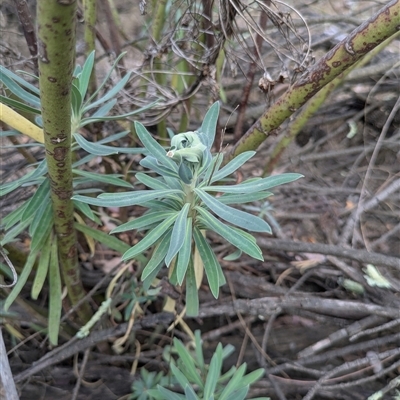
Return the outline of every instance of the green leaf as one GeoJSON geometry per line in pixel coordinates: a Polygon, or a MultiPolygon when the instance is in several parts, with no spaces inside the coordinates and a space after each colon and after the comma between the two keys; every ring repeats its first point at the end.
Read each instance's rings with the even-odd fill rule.
{"type": "Polygon", "coordinates": [[[2,197],[6,195],[11,192],[12,192],[16,189],[21,186],[20,182],[16,181],[12,182],[10,182],[0,187],[0,197],[2,197]]]}
{"type": "Polygon", "coordinates": [[[109,143],[113,141],[116,141],[127,136],[129,133],[130,135],[130,130],[126,130],[112,135],[107,136],[104,138],[96,142],[100,144],[109,143]]]}
{"type": "Polygon", "coordinates": [[[32,215],[33,219],[31,221],[28,232],[31,237],[33,237],[37,228],[41,222],[44,214],[48,212],[48,208],[51,207],[51,201],[50,196],[46,198],[45,198],[43,202],[39,205],[36,211],[37,212],[32,215]]]}
{"type": "Polygon", "coordinates": [[[93,114],[92,114],[90,118],[92,119],[97,118],[101,119],[106,116],[108,115],[108,114],[115,105],[117,103],[117,99],[112,99],[101,107],[93,114]]]}
{"type": "Polygon", "coordinates": [[[185,203],[182,209],[179,213],[177,217],[172,230],[170,246],[167,254],[165,258],[165,262],[168,268],[173,259],[181,249],[184,243],[186,238],[186,234],[187,218],[190,207],[190,203],[185,203]]]}
{"type": "Polygon", "coordinates": [[[135,174],[135,178],[140,182],[152,189],[161,190],[169,189],[169,186],[165,183],[160,180],[161,179],[154,178],[148,175],[149,174],[141,173],[140,172],[135,174]]]}
{"type": "Polygon", "coordinates": [[[236,371],[233,376],[223,390],[220,395],[219,400],[230,400],[232,395],[234,391],[241,387],[241,381],[247,367],[246,363],[243,363],[236,371]]]}
{"type": "Polygon", "coordinates": [[[220,170],[215,173],[212,177],[211,182],[215,182],[220,180],[230,175],[243,165],[246,162],[256,154],[256,152],[254,151],[247,151],[242,153],[229,162],[229,163],[220,170]]]}
{"type": "Polygon", "coordinates": [[[44,285],[49,268],[51,248],[52,246],[52,236],[53,235],[49,234],[47,241],[41,250],[37,268],[34,280],[31,291],[31,298],[36,301],[44,285]]]}
{"type": "Polygon", "coordinates": [[[95,56],[95,51],[92,51],[88,56],[82,68],[82,72],[78,75],[77,79],[79,83],[79,88],[82,98],[84,99],[87,92],[88,87],[94,64],[95,56]]]}
{"type": "Polygon", "coordinates": [[[219,102],[215,102],[206,113],[199,131],[200,136],[203,142],[207,147],[210,150],[214,141],[218,119],[220,106],[219,102]]]}
{"type": "Polygon", "coordinates": [[[242,204],[261,200],[271,196],[274,193],[270,192],[256,192],[254,193],[231,194],[225,194],[217,198],[219,199],[217,200],[224,204],[242,204]]]}
{"type": "Polygon", "coordinates": [[[140,217],[136,218],[121,225],[113,229],[110,234],[127,231],[127,230],[140,229],[149,227],[154,224],[171,216],[172,214],[176,215],[176,212],[168,211],[158,211],[156,212],[150,212],[140,217]]]}
{"type": "Polygon", "coordinates": [[[177,218],[177,214],[176,214],[166,219],[155,228],[150,231],[146,235],[141,241],[126,252],[124,254],[122,258],[125,261],[134,257],[148,249],[152,245],[163,235],[172,224],[175,220],[177,218]]]}
{"type": "Polygon", "coordinates": [[[50,180],[46,178],[40,185],[33,196],[31,198],[20,220],[25,220],[38,211],[38,209],[46,200],[50,198],[50,180]]]}
{"type": "Polygon", "coordinates": [[[141,123],[135,121],[134,125],[137,134],[142,143],[153,157],[155,157],[159,162],[173,171],[177,172],[177,166],[175,162],[171,158],[167,157],[165,149],[156,141],[141,123]]]}
{"type": "Polygon", "coordinates": [[[103,193],[97,198],[88,197],[79,195],[75,195],[71,198],[74,200],[79,201],[97,206],[110,207],[121,207],[135,205],[140,205],[154,199],[159,198],[163,198],[168,197],[177,193],[183,193],[179,190],[170,189],[172,190],[148,190],[136,191],[120,193],[103,193]]]}
{"type": "MultiPolygon", "coordinates": [[[[200,400],[198,396],[196,394],[193,389],[190,385],[186,385],[184,389],[185,395],[185,399],[188,400],[200,400]]],[[[210,400],[214,400],[214,397],[207,398],[206,396],[206,399],[210,400]]]]}
{"type": "Polygon", "coordinates": [[[191,255],[192,247],[192,218],[190,217],[186,219],[185,236],[183,244],[179,252],[177,262],[175,266],[177,279],[178,284],[182,286],[185,276],[189,263],[191,255]]]}
{"type": "Polygon", "coordinates": [[[171,238],[169,234],[167,233],[155,247],[151,258],[144,269],[142,273],[141,280],[143,281],[147,278],[157,269],[160,264],[164,260],[166,253],[167,253],[171,238]]]}
{"type": "Polygon", "coordinates": [[[34,107],[39,109],[41,106],[40,100],[37,96],[30,93],[17,84],[14,80],[10,78],[8,72],[5,73],[6,69],[2,66],[0,69],[0,79],[7,88],[16,96],[20,99],[34,107]]]}
{"type": "Polygon", "coordinates": [[[195,333],[195,348],[196,360],[199,367],[201,369],[202,373],[206,373],[206,366],[204,362],[204,358],[202,345],[201,332],[200,330],[197,330],[193,333],[195,333]]]}
{"type": "Polygon", "coordinates": [[[5,301],[4,305],[4,309],[6,312],[17,297],[21,291],[28,279],[31,272],[37,256],[38,254],[38,250],[30,252],[23,269],[21,275],[20,275],[16,284],[10,293],[5,301]]]}
{"type": "Polygon", "coordinates": [[[49,325],[48,329],[49,335],[49,340],[52,345],[55,346],[58,344],[58,336],[60,325],[61,314],[62,304],[62,287],[59,266],[57,241],[56,236],[53,239],[51,246],[51,250],[49,270],[49,325]]]}
{"type": "Polygon", "coordinates": [[[72,111],[75,117],[79,119],[81,118],[81,108],[83,100],[80,92],[78,87],[76,87],[74,83],[70,86],[71,88],[71,101],[72,111]]]}
{"type": "Polygon", "coordinates": [[[197,385],[202,389],[204,385],[198,373],[192,356],[180,340],[174,338],[173,342],[174,348],[177,352],[179,357],[179,360],[182,364],[181,372],[187,377],[189,383],[193,383],[197,385]]]}
{"type": "Polygon", "coordinates": [[[131,73],[129,72],[111,89],[103,96],[96,101],[92,103],[89,104],[85,103],[85,105],[83,109],[84,114],[85,113],[94,108],[104,103],[119,94],[119,93],[125,86],[129,79],[130,79],[131,73]]]}
{"type": "Polygon", "coordinates": [[[235,225],[250,231],[271,233],[272,232],[270,227],[265,221],[260,218],[253,215],[233,208],[229,206],[223,204],[213,197],[209,195],[201,189],[195,189],[195,192],[208,207],[216,214],[223,219],[235,225]]]}
{"type": "Polygon", "coordinates": [[[29,202],[29,201],[24,202],[21,206],[17,208],[7,215],[2,219],[1,223],[5,231],[9,230],[13,225],[14,225],[20,221],[23,213],[29,202]]]}
{"type": "Polygon", "coordinates": [[[223,260],[228,261],[234,261],[238,260],[241,256],[243,252],[241,250],[237,249],[234,252],[224,257],[223,256],[223,260]]]}
{"type": "Polygon", "coordinates": [[[245,400],[249,390],[249,386],[246,386],[246,387],[239,389],[231,393],[229,397],[229,400],[245,400]]]}
{"type": "Polygon", "coordinates": [[[90,172],[81,170],[73,169],[73,173],[77,175],[79,175],[88,178],[93,181],[96,181],[108,184],[123,187],[130,188],[134,187],[129,183],[122,179],[123,175],[111,174],[107,174],[107,175],[95,173],[90,172]]]}
{"type": "Polygon", "coordinates": [[[176,379],[182,388],[187,387],[185,386],[190,385],[190,383],[188,379],[182,371],[172,363],[171,364],[170,366],[172,374],[176,379]]]}
{"type": "Polygon", "coordinates": [[[244,386],[251,385],[261,378],[264,374],[264,369],[260,368],[252,372],[241,378],[240,382],[241,386],[244,386]]]}
{"type": "Polygon", "coordinates": [[[204,267],[207,277],[211,292],[215,298],[218,298],[220,284],[218,270],[221,268],[215,255],[210,246],[206,240],[201,233],[199,229],[195,227],[194,230],[194,239],[201,258],[203,262],[204,267]]]}
{"type": "Polygon", "coordinates": [[[157,388],[160,393],[163,397],[161,397],[165,400],[185,400],[185,398],[183,395],[179,395],[159,385],[157,385],[157,388]]]}
{"type": "Polygon", "coordinates": [[[217,153],[212,159],[210,164],[207,167],[205,164],[204,168],[206,168],[206,172],[204,176],[203,181],[200,185],[200,187],[206,185],[207,185],[211,182],[211,178],[216,171],[218,171],[219,168],[222,163],[223,159],[223,153],[217,153]]]}
{"type": "Polygon", "coordinates": [[[157,159],[151,156],[148,156],[146,157],[140,161],[140,165],[144,167],[152,170],[163,177],[180,178],[176,167],[176,171],[162,165],[157,162],[157,159]]]}
{"type": "MultiPolygon", "coordinates": [[[[40,95],[40,90],[36,87],[18,75],[14,73],[6,68],[2,66],[0,66],[0,78],[3,74],[6,75],[21,86],[26,88],[27,89],[31,92],[35,94],[36,94],[38,98],[40,95]]],[[[17,70],[18,73],[27,75],[38,80],[38,77],[37,77],[26,72],[25,71],[17,70]]]]}
{"type": "Polygon", "coordinates": [[[5,234],[2,238],[0,244],[1,245],[3,246],[11,241],[23,231],[24,231],[26,227],[30,225],[32,217],[29,219],[22,222],[16,225],[5,234]]]}
{"type": "Polygon", "coordinates": [[[2,103],[16,109],[20,111],[27,112],[27,113],[40,114],[41,112],[40,108],[35,108],[28,105],[22,102],[0,95],[0,103],[2,103]]]}
{"type": "Polygon", "coordinates": [[[220,186],[207,186],[202,188],[202,190],[207,191],[221,192],[230,193],[250,193],[263,191],[279,185],[291,182],[303,177],[303,175],[294,173],[286,173],[288,174],[283,174],[255,180],[253,180],[250,182],[234,185],[220,186]]]}
{"type": "MultiPolygon", "coordinates": [[[[101,141],[95,143],[87,140],[81,135],[77,133],[72,134],[79,146],[89,153],[94,155],[103,156],[114,154],[122,153],[135,154],[142,154],[144,151],[144,149],[138,148],[129,148],[108,146],[101,144],[101,141]]],[[[73,166],[77,166],[75,163],[73,166]]]]}
{"type": "Polygon", "coordinates": [[[120,60],[127,52],[123,52],[116,58],[112,66],[105,77],[102,82],[98,87],[96,91],[91,95],[85,103],[85,106],[89,104],[93,99],[97,97],[98,94],[103,88],[112,74],[114,70],[118,64],[120,60]]]}
{"type": "Polygon", "coordinates": [[[158,99],[157,101],[151,103],[139,109],[137,109],[125,114],[121,114],[112,116],[94,117],[89,117],[85,118],[80,121],[80,127],[82,127],[90,123],[92,123],[100,121],[104,121],[121,120],[141,113],[151,108],[157,103],[158,103],[158,99]]]}
{"type": "Polygon", "coordinates": [[[254,258],[263,261],[262,251],[253,240],[249,240],[245,233],[239,229],[235,229],[231,227],[226,225],[220,221],[212,215],[206,210],[202,209],[200,206],[195,207],[201,216],[200,220],[210,229],[217,233],[226,240],[242,251],[254,258]]]}
{"type": "Polygon", "coordinates": [[[186,315],[189,317],[194,317],[198,316],[199,312],[199,301],[194,268],[193,260],[191,256],[189,263],[186,274],[186,315]]]}
{"type": "MultiPolygon", "coordinates": [[[[122,254],[131,248],[130,246],[119,239],[97,229],[89,227],[90,226],[80,224],[75,222],[74,227],[81,232],[88,235],[97,241],[105,245],[109,248],[114,250],[122,254]]],[[[142,256],[135,257],[141,262],[145,262],[146,258],[142,256]]]]}
{"type": "Polygon", "coordinates": [[[101,222],[99,218],[95,215],[93,211],[89,206],[88,204],[80,202],[74,201],[73,202],[74,206],[77,210],[81,211],[84,215],[94,222],[95,222],[100,225],[101,225],[101,222]]]}
{"type": "Polygon", "coordinates": [[[210,397],[213,396],[216,389],[217,383],[220,376],[222,365],[222,347],[221,343],[219,343],[215,352],[212,357],[207,375],[206,383],[205,384],[203,397],[206,399],[212,398],[210,397]]]}
{"type": "Polygon", "coordinates": [[[77,133],[74,133],[73,135],[76,141],[82,149],[83,149],[89,153],[92,154],[100,156],[104,156],[112,154],[117,154],[118,150],[111,146],[107,146],[96,143],[90,142],[84,138],[84,137],[77,133]]]}
{"type": "Polygon", "coordinates": [[[32,239],[30,247],[31,251],[40,250],[43,246],[53,226],[54,221],[53,220],[53,208],[51,204],[48,208],[47,206],[44,212],[41,219],[37,225],[36,229],[32,233],[32,239]]]}

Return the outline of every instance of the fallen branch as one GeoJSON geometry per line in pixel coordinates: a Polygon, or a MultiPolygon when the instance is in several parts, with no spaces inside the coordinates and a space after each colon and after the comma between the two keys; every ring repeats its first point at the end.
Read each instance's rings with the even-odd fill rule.
{"type": "Polygon", "coordinates": [[[371,253],[365,250],[360,250],[342,247],[342,246],[329,245],[317,243],[310,243],[287,241],[276,239],[271,239],[259,238],[258,243],[263,249],[307,253],[315,253],[347,258],[363,263],[367,263],[376,265],[396,268],[400,270],[400,259],[395,257],[386,256],[379,253],[371,253]]]}

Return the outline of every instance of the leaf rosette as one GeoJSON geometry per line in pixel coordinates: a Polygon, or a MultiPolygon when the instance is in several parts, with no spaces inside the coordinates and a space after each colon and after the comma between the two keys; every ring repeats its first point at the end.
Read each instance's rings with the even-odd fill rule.
{"type": "Polygon", "coordinates": [[[135,229],[146,231],[142,240],[124,253],[123,260],[135,258],[150,249],[152,255],[143,270],[142,279],[145,289],[149,287],[163,266],[170,268],[169,278],[172,285],[186,285],[186,299],[187,315],[196,316],[198,312],[198,290],[204,270],[212,294],[217,298],[219,294],[219,288],[226,283],[220,263],[206,237],[206,231],[213,231],[237,248],[234,254],[239,257],[242,252],[258,260],[263,260],[262,252],[253,236],[247,231],[272,233],[268,223],[260,217],[230,206],[263,200],[272,194],[269,190],[273,187],[299,179],[302,175],[291,173],[263,178],[253,178],[236,185],[229,184],[229,176],[255,155],[254,151],[244,152],[222,167],[223,154],[219,153],[212,157],[211,150],[215,135],[220,103],[215,103],[208,111],[200,128],[196,131],[177,134],[172,138],[170,148],[166,150],[155,140],[142,124],[135,122],[136,132],[146,150],[147,156],[141,160],[140,165],[159,176],[155,177],[143,172],[136,173],[135,178],[150,189],[119,193],[103,193],[96,198],[81,196],[74,196],[74,200],[99,206],[110,207],[119,207],[137,205],[147,207],[148,211],[141,216],[125,223],[114,229],[111,234],[135,229]],[[222,193],[218,198],[212,193],[222,193]]]}

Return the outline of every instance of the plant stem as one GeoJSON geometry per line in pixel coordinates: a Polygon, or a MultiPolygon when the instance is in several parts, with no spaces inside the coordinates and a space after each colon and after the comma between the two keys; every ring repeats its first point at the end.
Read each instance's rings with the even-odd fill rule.
{"type": "Polygon", "coordinates": [[[270,174],[278,162],[283,152],[296,137],[305,125],[310,119],[324,103],[326,99],[338,86],[344,82],[347,77],[353,70],[361,67],[368,63],[371,59],[381,51],[396,38],[400,35],[400,32],[396,33],[376,47],[359,61],[345,71],[324,87],[309,101],[301,112],[289,126],[286,134],[274,148],[270,156],[267,161],[263,172],[263,176],[270,174]]]}
{"type": "MultiPolygon", "coordinates": [[[[83,0],[83,5],[84,9],[83,13],[85,22],[84,36],[85,46],[85,53],[87,57],[91,52],[95,50],[95,46],[96,32],[95,26],[97,17],[97,0],[83,0]]],[[[96,82],[96,77],[95,68],[93,68],[90,78],[89,89],[89,93],[94,93],[97,87],[96,82]]]]}
{"type": "MultiPolygon", "coordinates": [[[[72,75],[75,62],[76,26],[76,0],[66,0],[62,2],[55,0],[38,0],[37,5],[39,57],[39,82],[48,173],[51,185],[51,197],[54,213],[54,225],[57,236],[60,267],[64,282],[67,286],[69,298],[72,306],[85,296],[80,276],[76,242],[76,233],[73,226],[73,204],[71,197],[73,192],[72,183],[71,150],[71,89],[72,75]]],[[[90,318],[91,312],[89,305],[85,303],[77,311],[79,318],[84,322],[90,318]]]]}
{"type": "Polygon", "coordinates": [[[313,66],[271,107],[267,110],[232,149],[224,160],[225,164],[238,155],[245,151],[256,150],[263,141],[269,136],[291,115],[330,82],[382,42],[397,32],[400,25],[400,0],[393,0],[362,24],[343,40],[340,42],[313,66]]]}

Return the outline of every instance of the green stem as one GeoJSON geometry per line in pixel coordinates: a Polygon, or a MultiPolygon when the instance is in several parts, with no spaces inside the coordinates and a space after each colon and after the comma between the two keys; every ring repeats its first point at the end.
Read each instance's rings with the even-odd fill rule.
{"type": "MultiPolygon", "coordinates": [[[[83,10],[85,25],[84,33],[85,49],[85,53],[87,57],[91,52],[95,50],[95,46],[96,32],[95,27],[97,16],[97,0],[83,0],[84,12],[83,10]]],[[[90,78],[89,87],[89,92],[94,93],[97,87],[96,80],[95,68],[93,68],[90,78]]]]}
{"type": "Polygon", "coordinates": [[[226,163],[243,152],[257,149],[264,140],[276,131],[283,122],[317,93],[326,85],[354,64],[378,45],[398,31],[400,24],[400,0],[392,0],[372,17],[357,28],[323,57],[302,76],[273,106],[269,108],[231,150],[223,162],[226,163]]]}
{"type": "Polygon", "coordinates": [[[354,69],[362,67],[366,64],[396,38],[400,35],[400,31],[398,33],[392,36],[376,47],[359,61],[337,77],[331,82],[325,86],[309,101],[301,112],[289,126],[287,132],[280,142],[276,145],[267,161],[264,169],[263,176],[270,174],[278,162],[283,152],[296,137],[307,122],[324,103],[326,99],[347,77],[354,69]]]}
{"type": "MultiPolygon", "coordinates": [[[[76,243],[76,235],[73,225],[74,224],[72,194],[71,139],[71,89],[72,75],[75,62],[76,28],[76,13],[77,7],[76,0],[59,1],[55,0],[38,0],[37,5],[39,56],[39,82],[48,174],[51,185],[51,197],[54,213],[54,225],[57,236],[60,268],[72,307],[86,295],[81,283],[76,243]]],[[[80,319],[86,322],[90,317],[91,311],[87,302],[76,310],[80,319]]]]}
{"type": "MultiPolygon", "coordinates": [[[[157,47],[159,44],[166,17],[166,8],[167,0],[160,0],[153,2],[156,6],[156,11],[152,31],[152,37],[157,47]]],[[[159,144],[167,145],[168,141],[167,126],[165,120],[161,120],[157,125],[157,131],[158,135],[161,139],[159,144]]],[[[158,72],[154,74],[156,82],[162,87],[166,85],[165,74],[158,72]]],[[[163,66],[163,62],[156,60],[153,64],[154,69],[158,70],[162,70],[163,66]]],[[[162,54],[156,57],[161,58],[162,54]]]]}

